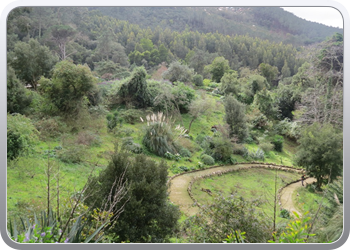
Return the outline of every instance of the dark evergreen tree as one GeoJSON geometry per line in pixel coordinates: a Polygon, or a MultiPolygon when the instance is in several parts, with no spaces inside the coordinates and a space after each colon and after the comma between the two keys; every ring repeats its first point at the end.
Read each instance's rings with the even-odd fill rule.
{"type": "Polygon", "coordinates": [[[232,96],[227,96],[225,99],[224,103],[226,115],[225,113],[225,119],[227,123],[230,126],[232,134],[238,137],[239,140],[242,141],[246,138],[248,134],[248,130],[246,121],[245,112],[245,105],[241,103],[232,96]]]}
{"type": "Polygon", "coordinates": [[[167,164],[163,161],[157,163],[143,155],[136,155],[116,149],[108,166],[94,181],[101,183],[101,191],[86,201],[88,205],[94,204],[95,207],[99,207],[103,200],[108,198],[109,193],[116,176],[122,176],[125,171],[124,177],[129,184],[128,192],[121,204],[128,200],[124,207],[124,211],[119,217],[116,223],[113,227],[108,229],[108,233],[114,233],[118,238],[113,240],[121,241],[140,242],[157,242],[155,243],[167,242],[177,225],[177,221],[180,215],[178,208],[171,204],[167,198],[167,164]]]}
{"type": "Polygon", "coordinates": [[[296,87],[292,85],[288,85],[280,84],[277,90],[276,101],[278,107],[278,111],[280,116],[279,118],[282,120],[285,118],[289,118],[291,121],[293,118],[293,111],[297,108],[295,107],[297,102],[300,102],[301,98],[301,95],[296,87]]]}
{"type": "Polygon", "coordinates": [[[145,67],[138,67],[133,70],[131,77],[121,86],[121,87],[118,93],[118,95],[123,103],[127,103],[135,105],[135,107],[141,108],[145,108],[149,106],[151,104],[147,87],[146,76],[147,74],[144,68],[145,67]]]}

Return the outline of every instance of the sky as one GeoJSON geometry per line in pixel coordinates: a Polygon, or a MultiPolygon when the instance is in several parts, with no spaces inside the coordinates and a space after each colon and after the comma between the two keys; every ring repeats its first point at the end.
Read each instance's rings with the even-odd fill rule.
{"type": "Polygon", "coordinates": [[[343,21],[342,16],[338,10],[334,8],[330,7],[282,7],[285,11],[291,12],[295,15],[306,20],[324,24],[328,26],[336,27],[339,28],[343,28],[343,21]]]}

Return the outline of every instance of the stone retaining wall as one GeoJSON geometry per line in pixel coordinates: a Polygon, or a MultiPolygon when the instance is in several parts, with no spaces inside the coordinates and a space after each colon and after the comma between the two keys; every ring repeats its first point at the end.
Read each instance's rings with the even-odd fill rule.
{"type": "MultiPolygon", "coordinates": [[[[286,168],[295,169],[293,170],[298,170],[297,168],[289,166],[280,165],[273,163],[266,163],[253,161],[251,162],[245,162],[237,163],[229,165],[229,166],[236,165],[252,164],[256,164],[272,166],[276,166],[286,168]]],[[[220,167],[226,167],[224,166],[213,166],[206,168],[202,169],[198,169],[184,172],[177,174],[174,175],[168,178],[167,183],[168,187],[170,185],[170,181],[178,176],[179,176],[190,173],[203,171],[204,170],[220,167]]],[[[304,171],[305,170],[299,169],[300,170],[304,171]]]]}

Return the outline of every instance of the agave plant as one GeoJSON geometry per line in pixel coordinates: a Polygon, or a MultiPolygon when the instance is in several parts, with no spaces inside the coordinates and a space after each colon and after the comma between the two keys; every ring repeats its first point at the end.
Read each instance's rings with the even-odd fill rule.
{"type": "MultiPolygon", "coordinates": [[[[101,226],[95,231],[90,235],[83,238],[82,233],[84,229],[88,225],[86,222],[82,223],[82,216],[79,216],[75,222],[64,237],[61,237],[62,231],[57,225],[58,225],[57,221],[52,211],[47,215],[44,211],[41,213],[41,217],[40,222],[37,218],[36,214],[34,214],[34,224],[31,223],[27,216],[27,219],[20,218],[21,223],[21,227],[17,227],[15,220],[9,222],[8,233],[11,239],[17,242],[22,243],[80,243],[82,242],[87,243],[93,240],[95,236],[99,234],[101,230],[107,223],[107,222],[101,226]],[[58,240],[61,238],[63,240],[58,240]]],[[[101,240],[103,234],[98,238],[94,240],[95,243],[101,240]]]]}

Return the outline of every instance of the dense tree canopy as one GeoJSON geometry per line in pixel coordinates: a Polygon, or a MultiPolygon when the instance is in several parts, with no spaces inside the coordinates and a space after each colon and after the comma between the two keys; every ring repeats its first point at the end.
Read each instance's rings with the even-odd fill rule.
{"type": "Polygon", "coordinates": [[[57,58],[51,52],[48,47],[40,45],[38,41],[34,39],[30,39],[28,43],[24,42],[20,42],[16,43],[13,52],[10,52],[9,57],[9,63],[15,71],[18,78],[26,83],[31,85],[36,89],[37,83],[41,76],[50,77],[53,65],[57,62],[57,58]]]}
{"type": "Polygon", "coordinates": [[[41,86],[39,90],[48,95],[48,97],[59,110],[68,114],[73,112],[77,110],[84,96],[85,96],[96,87],[95,79],[92,74],[88,66],[76,65],[69,61],[61,61],[54,68],[52,80],[42,77],[39,82],[41,86]]]}
{"type": "Polygon", "coordinates": [[[182,65],[180,62],[176,61],[177,62],[172,62],[169,66],[168,70],[163,73],[163,78],[165,79],[169,79],[169,81],[174,82],[188,82],[192,80],[192,77],[194,73],[193,69],[191,69],[186,65],[182,65]]]}
{"type": "Polygon", "coordinates": [[[322,125],[318,123],[315,123],[304,130],[300,139],[299,140],[300,145],[296,157],[296,163],[301,166],[305,167],[308,175],[317,179],[317,187],[320,188],[323,183],[329,181],[331,182],[342,174],[343,159],[342,144],[342,133],[338,133],[331,125],[327,124],[322,125]]]}
{"type": "Polygon", "coordinates": [[[229,69],[230,69],[228,60],[227,60],[223,57],[218,57],[216,58],[215,58],[209,68],[209,71],[212,75],[212,80],[215,82],[220,82],[225,73],[229,71],[229,69]]]}

